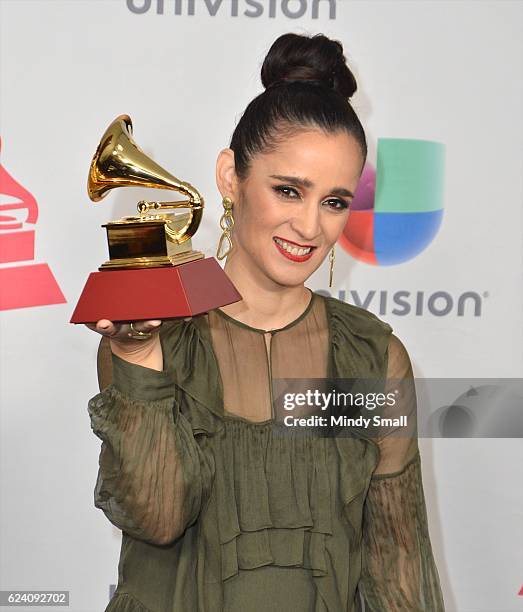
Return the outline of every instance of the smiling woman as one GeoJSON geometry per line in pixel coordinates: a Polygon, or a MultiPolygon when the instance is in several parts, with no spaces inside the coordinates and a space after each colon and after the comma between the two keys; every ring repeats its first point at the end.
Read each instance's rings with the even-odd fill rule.
{"type": "MultiPolygon", "coordinates": [[[[234,278],[240,291],[255,276],[270,292],[273,285],[286,288],[287,295],[299,295],[303,290],[303,283],[322,263],[338,239],[348,219],[351,197],[357,186],[363,163],[361,149],[356,139],[345,131],[338,131],[333,134],[308,127],[289,135],[277,148],[257,153],[246,178],[242,180],[238,178],[235,159],[241,155],[229,148],[221,152],[217,164],[217,179],[220,190],[232,199],[234,220],[233,246],[224,269],[234,278]]],[[[292,313],[282,307],[279,314],[284,318],[264,323],[278,325],[285,324],[285,315],[292,319],[292,313]]],[[[246,304],[239,303],[225,308],[230,314],[239,314],[246,304]]]]}
{"type": "Polygon", "coordinates": [[[304,284],[332,250],[349,218],[351,202],[365,162],[367,148],[364,131],[348,100],[356,90],[356,81],[347,66],[340,43],[319,35],[312,37],[288,34],[276,39],[263,63],[262,80],[266,89],[249,104],[235,130],[229,147],[219,152],[215,175],[224,202],[223,234],[231,239],[224,269],[242,295],[242,301],[185,320],[137,322],[130,327],[100,320],[93,328],[103,335],[99,353],[100,393],[88,403],[93,431],[103,441],[94,503],[123,532],[118,586],[106,612],[359,612],[396,612],[443,611],[444,606],[429,537],[416,432],[416,403],[409,355],[388,324],[364,309],[313,292],[304,284]],[[390,426],[371,438],[356,428],[341,426],[344,435],[326,435],[298,423],[286,427],[274,412],[273,379],[372,379],[391,392],[402,382],[396,403],[380,414],[390,426]]]}

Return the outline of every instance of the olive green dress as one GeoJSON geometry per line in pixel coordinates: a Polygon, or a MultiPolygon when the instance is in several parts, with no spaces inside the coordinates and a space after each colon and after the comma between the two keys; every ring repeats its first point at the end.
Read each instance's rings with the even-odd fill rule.
{"type": "Polygon", "coordinates": [[[386,435],[372,439],[361,432],[348,436],[320,436],[315,429],[285,427],[273,417],[272,378],[354,378],[413,379],[408,355],[389,325],[366,310],[313,292],[305,312],[282,329],[265,331],[242,324],[218,309],[192,318],[165,321],[160,330],[164,359],[163,372],[131,364],[112,354],[105,338],[98,356],[102,391],[88,402],[93,432],[103,441],[93,502],[122,533],[118,586],[105,612],[358,612],[363,609],[375,612],[444,611],[444,606],[429,537],[415,425],[415,396],[404,394],[402,410],[409,410],[412,436],[386,435]]]}

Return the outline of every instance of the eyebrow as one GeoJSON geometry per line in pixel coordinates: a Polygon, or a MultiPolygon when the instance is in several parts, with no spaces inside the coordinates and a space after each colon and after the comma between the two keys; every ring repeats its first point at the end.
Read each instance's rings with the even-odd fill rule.
{"type": "MultiPolygon", "coordinates": [[[[292,176],[274,175],[270,175],[270,178],[272,178],[297,185],[306,188],[312,188],[314,185],[314,183],[308,179],[300,177],[292,176]]],[[[342,187],[334,187],[330,192],[335,195],[349,197],[354,197],[354,194],[350,191],[342,187]]]]}

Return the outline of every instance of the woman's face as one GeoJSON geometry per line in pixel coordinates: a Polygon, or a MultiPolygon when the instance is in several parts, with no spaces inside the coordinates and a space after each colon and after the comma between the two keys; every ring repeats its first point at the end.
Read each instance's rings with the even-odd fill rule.
{"type": "Polygon", "coordinates": [[[363,161],[360,148],[356,140],[346,133],[326,134],[320,130],[302,131],[289,137],[274,151],[256,155],[252,161],[248,177],[238,185],[237,199],[233,209],[235,225],[232,237],[236,256],[241,256],[251,272],[257,271],[279,285],[294,286],[301,284],[319,267],[339,237],[348,219],[350,205],[360,177],[363,161]]]}

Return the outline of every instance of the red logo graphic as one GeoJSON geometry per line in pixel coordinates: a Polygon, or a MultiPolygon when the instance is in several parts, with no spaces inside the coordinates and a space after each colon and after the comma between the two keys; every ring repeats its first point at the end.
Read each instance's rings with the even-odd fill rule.
{"type": "Polygon", "coordinates": [[[39,264],[31,263],[34,259],[35,229],[24,229],[24,224],[36,224],[38,216],[38,207],[35,199],[30,193],[11,177],[0,163],[0,195],[4,203],[0,203],[0,264],[9,264],[22,261],[21,265],[0,267],[0,310],[6,310],[53,304],[66,303],[66,299],[60,289],[48,265],[44,263],[39,264]],[[7,212],[16,214],[3,214],[7,212]]]}

